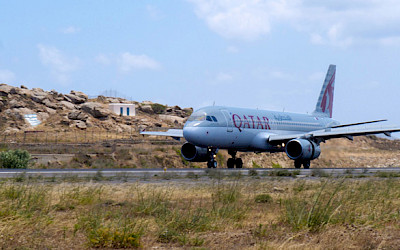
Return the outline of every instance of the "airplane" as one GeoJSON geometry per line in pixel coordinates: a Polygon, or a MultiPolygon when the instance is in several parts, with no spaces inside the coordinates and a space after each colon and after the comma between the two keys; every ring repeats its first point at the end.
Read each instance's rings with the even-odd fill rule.
{"type": "Polygon", "coordinates": [[[330,65],[327,72],[315,109],[312,114],[301,114],[263,110],[218,106],[212,106],[201,108],[192,113],[182,129],[170,129],[166,132],[156,131],[143,131],[139,134],[146,135],[167,136],[177,139],[184,138],[186,141],[181,148],[181,154],[185,160],[195,162],[207,162],[207,168],[217,168],[216,154],[219,149],[226,149],[231,157],[227,162],[227,168],[243,168],[243,162],[241,158],[236,158],[236,152],[268,152],[272,153],[279,152],[285,152],[288,157],[294,161],[294,167],[300,169],[302,165],[305,169],[310,168],[310,162],[320,156],[321,152],[320,144],[331,138],[346,138],[352,140],[354,136],[377,134],[384,134],[388,136],[393,132],[400,132],[400,127],[382,128],[356,128],[352,126],[382,122],[387,120],[377,120],[340,125],[338,121],[332,119],[336,65],[330,65]]]}

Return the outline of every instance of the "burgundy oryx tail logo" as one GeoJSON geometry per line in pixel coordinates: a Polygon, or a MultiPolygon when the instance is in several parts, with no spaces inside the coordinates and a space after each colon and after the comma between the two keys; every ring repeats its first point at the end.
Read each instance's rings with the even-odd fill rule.
{"type": "Polygon", "coordinates": [[[335,80],[335,72],[334,72],[325,90],[321,103],[321,109],[324,114],[328,108],[330,117],[332,117],[333,104],[334,86],[333,84],[335,80]]]}

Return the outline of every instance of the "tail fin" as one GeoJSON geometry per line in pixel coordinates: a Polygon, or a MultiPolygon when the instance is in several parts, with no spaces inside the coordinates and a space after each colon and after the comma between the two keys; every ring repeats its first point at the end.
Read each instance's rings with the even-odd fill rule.
{"type": "Polygon", "coordinates": [[[317,102],[316,108],[312,115],[314,115],[322,117],[328,117],[332,118],[333,104],[334,91],[335,77],[336,69],[336,65],[330,65],[328,69],[324,83],[321,90],[320,95],[317,102]]]}

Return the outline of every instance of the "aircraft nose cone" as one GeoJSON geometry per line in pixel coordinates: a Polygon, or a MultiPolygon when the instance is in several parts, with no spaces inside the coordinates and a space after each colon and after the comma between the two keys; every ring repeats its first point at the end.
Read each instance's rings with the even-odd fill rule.
{"type": "Polygon", "coordinates": [[[189,142],[193,144],[195,144],[195,143],[197,136],[194,128],[192,127],[185,127],[183,130],[183,135],[185,139],[189,142]]]}
{"type": "Polygon", "coordinates": [[[187,127],[183,129],[183,135],[186,140],[191,143],[197,146],[206,146],[209,144],[207,134],[208,136],[208,130],[207,132],[204,128],[198,127],[187,127]]]}

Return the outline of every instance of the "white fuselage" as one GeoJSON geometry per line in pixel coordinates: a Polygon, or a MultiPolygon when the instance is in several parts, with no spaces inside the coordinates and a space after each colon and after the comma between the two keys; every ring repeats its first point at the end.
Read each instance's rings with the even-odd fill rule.
{"type": "Polygon", "coordinates": [[[252,109],[212,106],[199,109],[190,116],[183,129],[183,135],[188,142],[200,147],[208,147],[224,149],[231,149],[239,151],[275,151],[277,147],[268,143],[269,135],[304,134],[311,131],[321,130],[331,126],[340,124],[336,121],[327,117],[321,117],[310,115],[252,109]]]}

